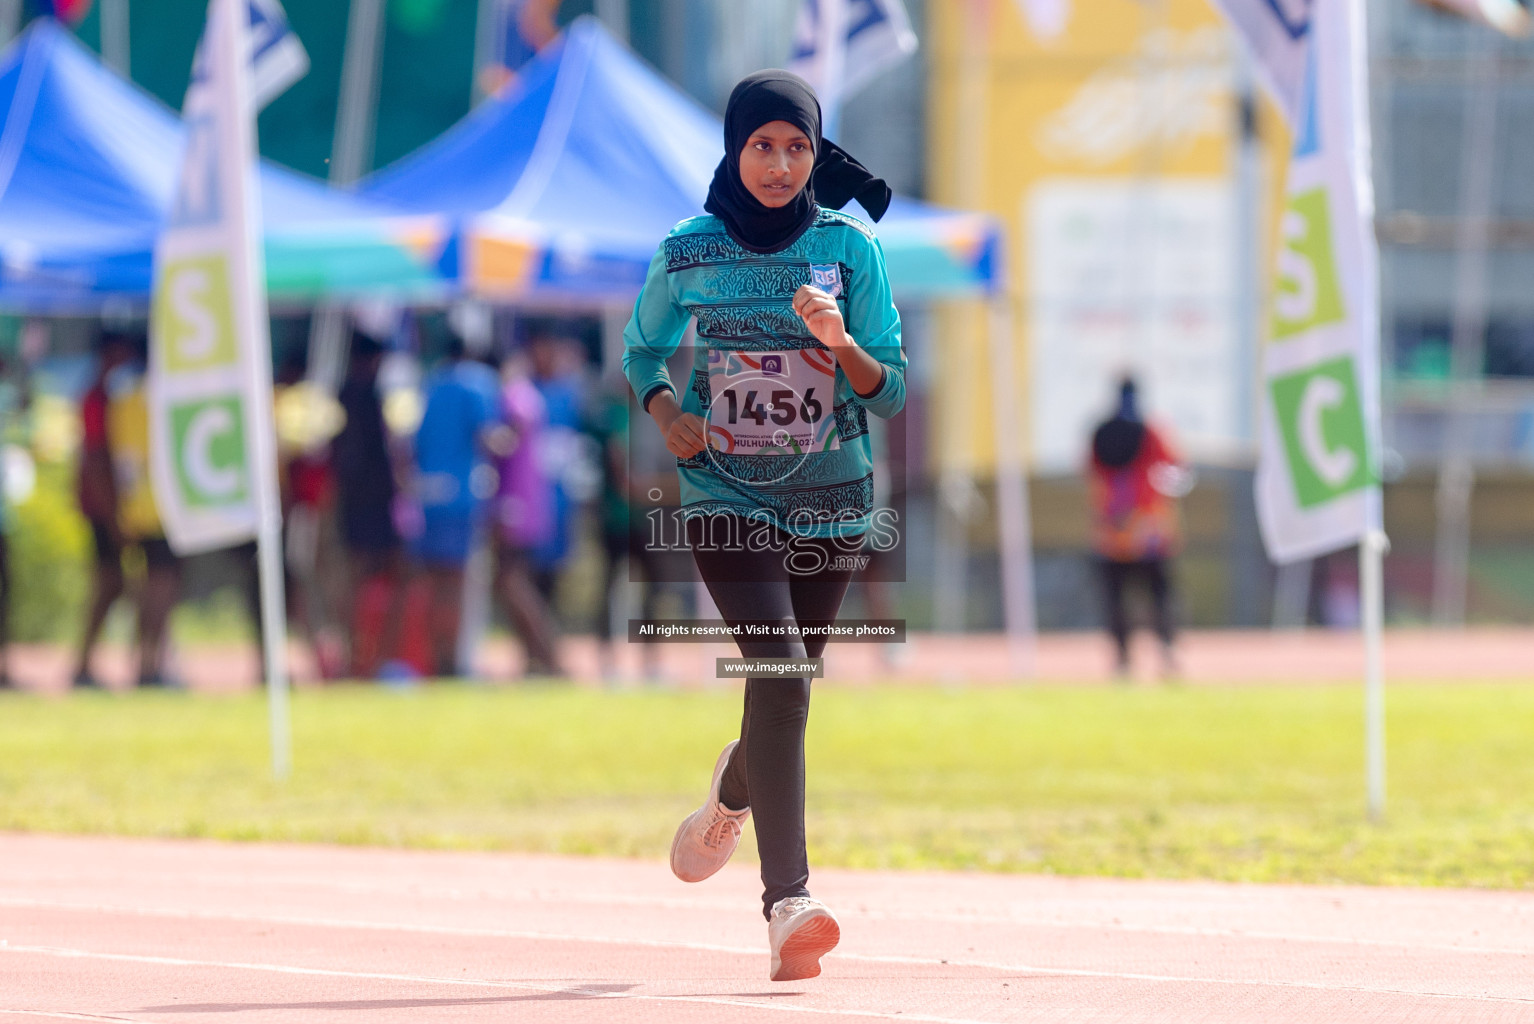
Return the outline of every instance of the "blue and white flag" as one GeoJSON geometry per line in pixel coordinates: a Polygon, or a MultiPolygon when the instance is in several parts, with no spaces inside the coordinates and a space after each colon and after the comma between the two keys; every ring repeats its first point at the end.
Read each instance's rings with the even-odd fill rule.
{"type": "Polygon", "coordinates": [[[309,59],[305,48],[290,26],[285,12],[279,0],[249,0],[251,93],[256,109],[261,109],[305,75],[309,68],[309,59]]]}
{"type": "Polygon", "coordinates": [[[826,135],[834,133],[841,103],[881,73],[914,53],[919,44],[901,0],[803,0],[796,22],[794,44],[788,68],[808,81],[819,95],[827,124],[826,135]]]}
{"type": "Polygon", "coordinates": [[[1291,125],[1299,122],[1305,94],[1311,47],[1312,21],[1319,0],[1217,0],[1216,5],[1224,13],[1251,54],[1259,75],[1291,125]]]}
{"type": "Polygon", "coordinates": [[[1262,356],[1264,384],[1258,432],[1260,448],[1256,489],[1259,520],[1270,557],[1280,563],[1320,555],[1356,543],[1383,526],[1379,471],[1381,431],[1377,248],[1374,236],[1364,0],[1218,0],[1249,46],[1289,117],[1295,143],[1287,173],[1268,338],[1262,356]],[[1301,87],[1297,100],[1283,92],[1296,78],[1301,87]]]}
{"type": "MultiPolygon", "coordinates": [[[[280,0],[247,0],[249,25],[246,46],[249,58],[249,73],[250,95],[256,110],[261,109],[305,75],[310,67],[307,51],[291,28],[280,0]]],[[[206,74],[204,63],[206,29],[200,41],[194,61],[193,85],[206,74]]]]}

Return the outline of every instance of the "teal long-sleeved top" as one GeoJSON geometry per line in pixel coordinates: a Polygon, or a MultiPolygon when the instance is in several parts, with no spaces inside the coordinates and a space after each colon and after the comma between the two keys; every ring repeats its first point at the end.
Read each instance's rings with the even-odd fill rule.
{"type": "Polygon", "coordinates": [[[867,413],[889,419],[904,407],[906,358],[902,348],[899,315],[892,300],[882,248],[865,223],[839,211],[820,209],[813,225],[785,249],[764,255],[738,246],[715,216],[693,217],[677,225],[657,249],[625,333],[624,371],[642,405],[664,389],[677,393],[665,363],[680,346],[690,320],[697,320],[697,346],[680,408],[709,422],[710,447],[692,458],[678,460],[684,518],[728,513],[768,522],[798,536],[847,536],[865,531],[872,511],[873,479],[867,413]],[[857,395],[829,353],[793,311],[792,297],[801,285],[814,283],[836,295],[848,334],[883,366],[882,381],[871,395],[857,395]],[[784,389],[779,391],[776,371],[784,371],[784,389]]]}

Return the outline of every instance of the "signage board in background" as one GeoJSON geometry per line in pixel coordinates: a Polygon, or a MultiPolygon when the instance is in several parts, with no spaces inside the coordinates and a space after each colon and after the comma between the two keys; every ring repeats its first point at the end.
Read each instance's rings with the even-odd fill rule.
{"type": "Polygon", "coordinates": [[[1170,427],[1180,449],[1197,461],[1228,462],[1243,455],[1236,382],[1245,365],[1234,326],[1232,190],[1223,178],[1183,178],[1159,183],[1100,178],[1059,178],[1038,183],[1023,207],[1029,267],[1027,321],[1030,340],[1034,468],[1049,475],[1081,472],[1093,428],[1117,403],[1116,380],[1132,373],[1157,421],[1170,427]]]}

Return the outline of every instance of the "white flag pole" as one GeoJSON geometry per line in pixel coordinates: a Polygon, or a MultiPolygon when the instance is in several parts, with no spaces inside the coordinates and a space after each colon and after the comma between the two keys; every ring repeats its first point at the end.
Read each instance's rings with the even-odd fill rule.
{"type": "MultiPolygon", "coordinates": [[[[338,186],[351,185],[369,170],[376,126],[379,82],[386,21],[384,0],[351,0],[342,63],[342,76],[328,180],[338,186]]],[[[344,308],[332,302],[320,302],[314,307],[309,338],[310,363],[309,378],[333,393],[339,390],[348,357],[349,345],[344,308]]],[[[482,26],[476,30],[476,57],[472,84],[474,101],[478,101],[480,62],[478,48],[482,40],[490,39],[490,31],[482,26]]]]}
{"type": "Polygon", "coordinates": [[[1486,342],[1490,228],[1495,209],[1498,98],[1499,92],[1498,36],[1480,29],[1478,43],[1467,59],[1461,151],[1455,267],[1450,344],[1450,368],[1436,498],[1437,524],[1431,606],[1433,624],[1441,628],[1463,628],[1466,622],[1472,495],[1475,487],[1474,430],[1486,342]]]}
{"type": "Polygon", "coordinates": [[[1386,773],[1384,715],[1384,677],[1382,643],[1383,617],[1383,559],[1388,550],[1388,541],[1383,531],[1375,529],[1366,533],[1359,547],[1361,612],[1365,655],[1365,736],[1367,804],[1369,817],[1377,821],[1383,816],[1386,796],[1386,773]]]}
{"type": "Polygon", "coordinates": [[[248,446],[256,502],[259,584],[273,774],[284,780],[291,772],[291,733],[286,656],[286,625],[281,524],[272,400],[271,363],[266,301],[264,257],[260,236],[260,196],[256,173],[255,105],[252,98],[246,40],[250,26],[248,0],[215,0],[221,7],[212,43],[215,72],[225,88],[224,107],[229,126],[226,137],[237,172],[229,176],[240,194],[231,197],[230,234],[235,266],[243,265],[244,273],[235,275],[234,285],[245,294],[234,302],[239,319],[240,356],[252,398],[248,414],[252,428],[248,446]]]}
{"type": "Polygon", "coordinates": [[[1383,518],[1383,494],[1379,478],[1383,433],[1380,387],[1380,338],[1378,260],[1373,234],[1374,212],[1367,16],[1365,0],[1349,0],[1347,11],[1351,137],[1349,159],[1361,236],[1365,239],[1360,261],[1364,268],[1359,294],[1366,307],[1360,326],[1363,361],[1368,379],[1365,385],[1366,430],[1373,434],[1368,448],[1375,462],[1375,481],[1366,492],[1366,525],[1360,541],[1360,612],[1365,652],[1365,740],[1367,805],[1369,818],[1377,821],[1384,816],[1386,793],[1383,640],[1384,604],[1383,559],[1390,549],[1383,518]]]}
{"type": "Polygon", "coordinates": [[[258,546],[261,608],[270,726],[273,774],[278,780],[287,778],[291,771],[291,719],[288,696],[289,683],[286,662],[286,619],[281,528],[280,519],[263,511],[258,546]]]}
{"type": "Polygon", "coordinates": [[[846,0],[817,0],[820,19],[818,26],[818,67],[819,81],[813,83],[822,102],[824,123],[822,127],[824,135],[833,136],[839,134],[847,42],[847,19],[846,0]]]}
{"type": "Polygon", "coordinates": [[[0,0],[0,45],[7,44],[19,34],[23,12],[23,0],[0,0]]]}
{"type": "Polygon", "coordinates": [[[1034,675],[1037,635],[1031,523],[1026,465],[1015,421],[1017,402],[1012,326],[1013,304],[1005,289],[990,304],[989,330],[993,416],[996,428],[995,482],[1003,575],[1003,610],[1013,673],[1024,678],[1034,675]]]}
{"type": "Polygon", "coordinates": [[[103,62],[124,78],[131,80],[131,38],[129,12],[129,0],[102,0],[99,6],[101,51],[103,62]]]}

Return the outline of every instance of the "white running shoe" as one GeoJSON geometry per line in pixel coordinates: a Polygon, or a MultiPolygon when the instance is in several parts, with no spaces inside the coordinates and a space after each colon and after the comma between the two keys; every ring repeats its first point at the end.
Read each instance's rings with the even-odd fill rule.
{"type": "Polygon", "coordinates": [[[833,913],[820,901],[807,897],[791,897],[779,901],[773,906],[769,923],[769,941],[771,949],[771,981],[794,981],[817,977],[821,972],[820,958],[836,947],[840,938],[839,924],[833,913]]]}
{"type": "Polygon", "coordinates": [[[716,763],[707,799],[702,806],[683,821],[676,832],[670,852],[670,864],[675,876],[686,882],[699,882],[716,873],[730,858],[738,845],[742,826],[750,813],[749,807],[737,811],[728,809],[720,802],[719,793],[722,777],[739,740],[733,740],[724,749],[716,763]]]}

